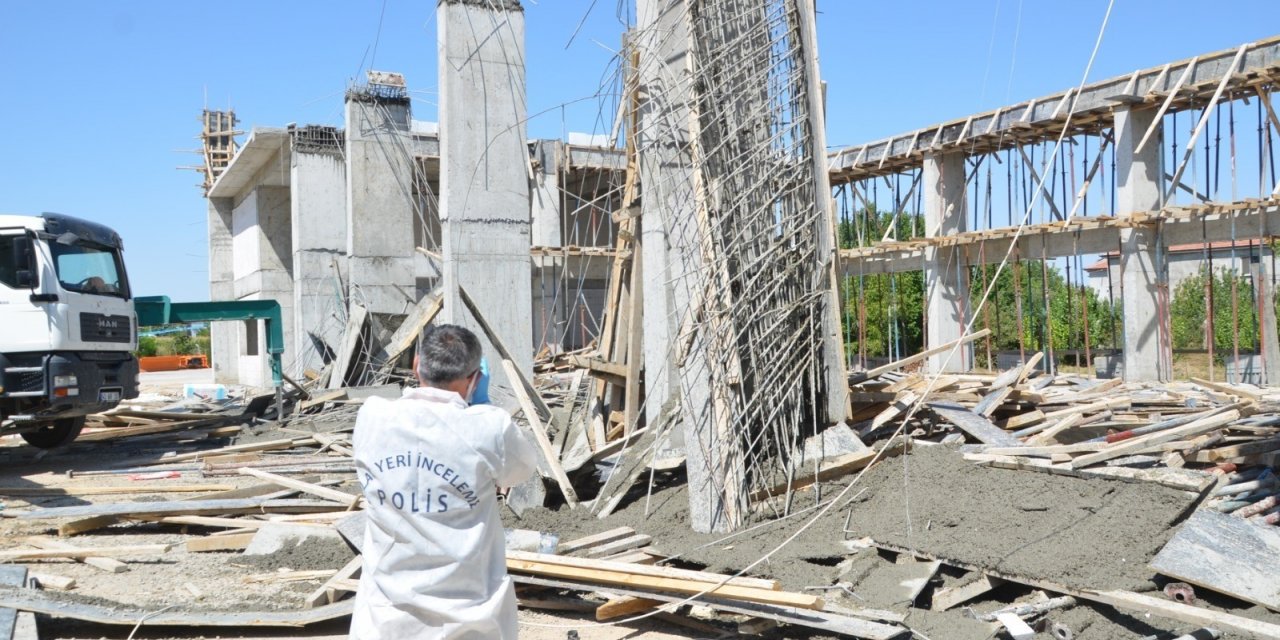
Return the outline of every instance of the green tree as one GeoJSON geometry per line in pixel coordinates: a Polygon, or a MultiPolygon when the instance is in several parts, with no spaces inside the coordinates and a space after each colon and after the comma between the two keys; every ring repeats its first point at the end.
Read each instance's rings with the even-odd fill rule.
{"type": "Polygon", "coordinates": [[[1211,277],[1206,266],[1198,274],[1186,278],[1176,287],[1170,309],[1173,349],[1204,350],[1208,348],[1207,337],[1208,333],[1207,312],[1209,297],[1213,299],[1213,325],[1215,361],[1223,363],[1225,355],[1234,351],[1237,338],[1240,351],[1254,352],[1258,341],[1258,325],[1253,286],[1250,278],[1231,269],[1219,268],[1211,277]],[[1235,301],[1233,317],[1233,294],[1235,301]]]}
{"type": "Polygon", "coordinates": [[[198,346],[195,340],[187,333],[179,333],[174,336],[172,344],[174,355],[189,355],[198,353],[198,346]]]}

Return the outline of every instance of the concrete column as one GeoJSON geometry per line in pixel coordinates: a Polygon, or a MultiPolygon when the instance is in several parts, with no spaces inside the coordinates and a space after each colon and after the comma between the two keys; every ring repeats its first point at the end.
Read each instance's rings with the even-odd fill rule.
{"type": "MultiPolygon", "coordinates": [[[[234,300],[234,276],[233,272],[234,256],[232,233],[232,202],[230,198],[208,198],[208,218],[210,301],[225,301],[234,300]]],[[[214,370],[215,382],[226,384],[238,384],[238,361],[237,328],[233,323],[222,322],[210,324],[211,344],[211,365],[214,370]]]]}
{"type": "MultiPolygon", "coordinates": [[[[1120,230],[1120,266],[1124,328],[1123,373],[1126,382],[1167,380],[1171,378],[1171,354],[1167,348],[1168,322],[1167,296],[1161,296],[1162,287],[1167,283],[1167,267],[1159,249],[1159,231],[1151,228],[1133,228],[1120,230]]],[[[1160,209],[1161,203],[1161,186],[1160,131],[1156,133],[1140,152],[1135,148],[1154,121],[1155,111],[1150,109],[1136,110],[1125,107],[1116,110],[1114,123],[1116,166],[1116,215],[1160,209]]]]}
{"type": "Polygon", "coordinates": [[[409,101],[407,96],[369,87],[349,90],[346,100],[346,248],[351,299],[365,306],[368,311],[380,314],[403,314],[416,302],[409,299],[415,292],[413,220],[413,172],[411,149],[409,101]]]}
{"type": "Polygon", "coordinates": [[[292,354],[291,373],[300,373],[309,368],[318,371],[324,366],[327,350],[330,355],[340,349],[344,328],[344,311],[340,309],[341,289],[338,277],[338,266],[345,262],[347,242],[346,167],[342,157],[341,137],[335,137],[327,148],[294,143],[291,166],[291,203],[293,263],[295,277],[293,326],[298,329],[288,338],[292,354]]]}
{"type": "Polygon", "coordinates": [[[1277,325],[1273,291],[1265,263],[1265,250],[1261,258],[1251,258],[1251,271],[1255,287],[1255,298],[1257,302],[1257,316],[1263,368],[1263,385],[1272,387],[1280,385],[1280,340],[1277,336],[1277,325]]]}
{"type": "MultiPolygon", "coordinates": [[[[944,247],[930,247],[925,253],[926,319],[927,328],[925,347],[929,348],[960,339],[963,335],[969,306],[968,273],[961,255],[953,249],[944,247]]],[[[922,184],[926,235],[931,237],[952,235],[966,230],[967,208],[965,194],[966,172],[964,152],[927,152],[924,157],[922,184]]],[[[950,351],[928,358],[928,371],[958,372],[970,370],[973,365],[972,344],[963,346],[952,356],[950,351]]]]}
{"type": "MultiPolygon", "coordinates": [[[[637,149],[641,188],[641,251],[643,263],[644,331],[643,342],[647,424],[657,424],[663,405],[679,394],[680,380],[673,356],[673,340],[689,304],[688,287],[673,282],[673,274],[690,273],[672,270],[672,260],[680,259],[673,252],[671,232],[673,224],[694,219],[694,193],[688,133],[689,113],[685,102],[690,98],[690,74],[687,66],[688,28],[683,0],[639,0],[634,44],[639,50],[640,64],[637,72],[641,98],[638,115],[637,149]]],[[[684,442],[685,434],[681,431],[677,440],[684,442]]]]}
{"type": "MultiPolygon", "coordinates": [[[[465,287],[490,327],[498,334],[520,370],[532,378],[530,189],[526,124],[523,9],[517,0],[492,0],[481,4],[470,0],[442,0],[437,7],[441,154],[441,207],[444,296],[443,320],[481,331],[460,300],[459,287],[465,287]]],[[[499,402],[513,397],[501,388],[513,386],[501,369],[498,352],[490,347],[485,350],[498,392],[492,397],[499,402]]]]}

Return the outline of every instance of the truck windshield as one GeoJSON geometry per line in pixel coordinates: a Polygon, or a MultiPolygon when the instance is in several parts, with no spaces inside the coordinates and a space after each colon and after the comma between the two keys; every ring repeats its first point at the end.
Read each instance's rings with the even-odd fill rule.
{"type": "Polygon", "coordinates": [[[54,242],[50,244],[58,278],[62,287],[69,291],[90,294],[128,297],[127,283],[116,250],[83,244],[65,244],[54,242]]]}

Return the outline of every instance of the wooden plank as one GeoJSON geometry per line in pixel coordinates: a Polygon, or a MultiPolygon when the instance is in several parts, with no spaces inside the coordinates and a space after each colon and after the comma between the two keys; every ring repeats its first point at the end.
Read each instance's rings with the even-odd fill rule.
{"type": "Polygon", "coordinates": [[[933,412],[984,444],[1009,447],[1016,447],[1022,445],[1018,439],[997,427],[986,418],[960,405],[950,403],[932,402],[927,405],[933,412]]]}
{"type": "Polygon", "coordinates": [[[1003,579],[980,572],[975,580],[953,587],[939,590],[933,594],[930,610],[943,611],[983,595],[1005,583],[1003,579]]]}
{"type": "Polygon", "coordinates": [[[600,621],[605,621],[635,614],[646,612],[663,605],[664,601],[628,596],[613,598],[595,608],[595,620],[600,621]]]}
{"type": "Polygon", "coordinates": [[[652,542],[652,537],[642,534],[637,534],[622,539],[611,542],[586,550],[586,556],[596,558],[603,558],[631,550],[646,546],[652,542]]]}
{"type": "Polygon", "coordinates": [[[782,585],[777,580],[742,576],[735,577],[727,575],[682,569],[672,567],[645,565],[612,561],[507,550],[506,555],[507,559],[547,565],[559,565],[572,568],[618,572],[639,576],[679,580],[707,585],[714,585],[728,579],[726,585],[767,591],[780,591],[782,585]]]}
{"type": "Polygon", "coordinates": [[[592,547],[628,537],[635,534],[635,530],[630,527],[623,526],[600,533],[579,538],[558,544],[557,553],[561,555],[569,555],[592,547]]]}
{"type": "Polygon", "coordinates": [[[1192,377],[1189,381],[1201,387],[1228,394],[1256,402],[1263,402],[1262,394],[1239,386],[1192,377]]]}
{"type": "Polygon", "coordinates": [[[189,540],[184,543],[185,551],[189,553],[235,550],[241,550],[247,548],[257,531],[217,536],[210,536],[189,540]]]}
{"type": "Polygon", "coordinates": [[[12,549],[0,551],[0,562],[7,562],[58,558],[63,559],[70,559],[94,557],[157,555],[167,553],[173,545],[163,544],[149,544],[147,545],[132,545],[56,549],[12,549]]]}
{"type": "Polygon", "coordinates": [[[15,590],[0,590],[0,609],[5,607],[100,624],[136,626],[143,618],[149,626],[210,627],[286,627],[297,628],[350,616],[354,607],[350,600],[312,609],[256,611],[219,611],[177,610],[158,611],[122,605],[114,603],[109,606],[89,604],[74,599],[72,595],[44,591],[19,589],[15,590]]]}
{"type": "Polygon", "coordinates": [[[0,487],[0,495],[19,497],[47,497],[137,494],[182,493],[196,493],[231,490],[235,486],[218,484],[199,484],[193,485],[146,486],[58,487],[54,486],[32,487],[0,487]]]}
{"type": "Polygon", "coordinates": [[[1280,610],[1280,528],[1260,524],[1208,509],[1202,509],[1194,512],[1150,563],[1152,569],[1165,575],[1275,610],[1280,610]]]}
{"type": "Polygon", "coordinates": [[[110,516],[121,517],[187,515],[210,515],[269,512],[317,512],[337,510],[341,506],[327,501],[305,500],[264,500],[260,498],[246,499],[189,501],[138,502],[98,504],[34,509],[26,512],[9,514],[13,518],[33,520],[63,518],[81,518],[110,516]]]}
{"type": "Polygon", "coordinates": [[[982,397],[982,398],[974,409],[975,414],[984,417],[988,417],[1003,404],[1013,391],[1010,387],[1003,387],[992,392],[982,397]]]}
{"type": "Polygon", "coordinates": [[[1240,419],[1240,411],[1233,409],[1224,413],[1204,418],[1185,425],[1116,443],[1099,452],[1085,455],[1073,459],[1069,464],[1072,468],[1077,469],[1132,453],[1153,445],[1193,436],[1197,436],[1240,419]]]}
{"type": "Polygon", "coordinates": [[[1011,417],[1004,421],[1001,427],[1006,430],[1013,431],[1035,424],[1044,420],[1044,413],[1038,409],[1011,417]]]}
{"type": "Polygon", "coordinates": [[[1218,463],[1240,457],[1262,454],[1280,450],[1280,438],[1270,438],[1268,439],[1205,450],[1197,452],[1190,457],[1190,461],[1206,463],[1218,463]]]}
{"type": "MultiPolygon", "coordinates": [[[[100,557],[73,558],[79,562],[109,573],[122,573],[130,570],[126,564],[112,558],[100,557]]],[[[29,545],[44,549],[73,549],[77,547],[57,540],[35,537],[28,537],[22,541],[29,545]]]]}
{"type": "MultiPolygon", "coordinates": [[[[514,358],[500,338],[492,328],[469,295],[464,287],[459,286],[460,299],[470,312],[495,350],[499,353],[503,360],[508,360],[514,362],[514,358]]],[[[522,386],[528,397],[534,404],[540,418],[550,420],[553,415],[533,384],[518,367],[514,367],[515,377],[510,380],[512,388],[522,386]]]]}
{"type": "Polygon", "coordinates": [[[912,405],[919,399],[919,395],[909,391],[902,394],[888,407],[875,416],[868,427],[867,426],[861,435],[866,435],[879,428],[908,411],[912,405]]]}
{"type": "Polygon", "coordinates": [[[428,295],[423,297],[407,315],[403,322],[387,342],[385,346],[381,348],[375,358],[375,362],[384,367],[389,366],[396,361],[413,346],[415,342],[427,326],[432,322],[442,309],[443,305],[443,297],[438,291],[434,291],[428,295]]]}
{"type": "Polygon", "coordinates": [[[947,352],[958,344],[965,344],[985,337],[991,333],[991,329],[984,329],[956,340],[934,347],[900,360],[862,372],[857,372],[851,375],[851,382],[857,382],[877,377],[883,374],[921,361],[931,356],[947,352]]]}
{"type": "Polygon", "coordinates": [[[303,603],[306,608],[312,608],[326,604],[330,604],[336,601],[338,592],[335,588],[335,581],[354,579],[363,567],[363,555],[357,555],[339,570],[328,580],[307,596],[303,603]]]}
{"type": "Polygon", "coordinates": [[[627,570],[631,568],[651,568],[644,565],[629,565],[621,563],[609,563],[623,568],[622,570],[589,568],[512,558],[509,552],[506,566],[510,572],[585,581],[591,583],[637,587],[687,595],[701,594],[742,601],[815,610],[823,609],[823,598],[810,595],[745,587],[729,584],[719,585],[712,583],[637,574],[627,570]]]}
{"type": "Polygon", "coordinates": [[[342,343],[339,347],[331,364],[330,375],[327,386],[328,389],[337,389],[347,385],[347,379],[364,336],[364,328],[368,319],[368,311],[362,306],[353,302],[350,306],[342,343]]]}
{"type": "Polygon", "coordinates": [[[253,468],[239,468],[238,473],[242,475],[255,477],[283,487],[292,489],[345,505],[350,508],[356,508],[361,500],[361,497],[330,488],[302,481],[253,468]]]}
{"type": "MultiPolygon", "coordinates": [[[[512,390],[515,394],[546,463],[570,508],[575,508],[578,504],[577,495],[561,464],[558,456],[554,450],[538,412],[525,389],[519,384],[512,384],[512,390]]],[[[510,380],[517,380],[520,374],[515,364],[509,359],[504,358],[502,364],[510,380]]]]}
{"type": "Polygon", "coordinates": [[[51,589],[63,591],[67,591],[75,588],[76,584],[76,580],[70,577],[40,572],[31,572],[28,577],[35,580],[41,589],[51,589]]]}
{"type": "MultiPolygon", "coordinates": [[[[135,518],[140,521],[168,524],[188,525],[210,527],[221,527],[235,529],[257,529],[269,526],[278,526],[280,522],[264,520],[255,520],[244,518],[225,518],[206,516],[167,516],[163,517],[153,517],[135,518]]],[[[298,522],[289,523],[296,526],[310,526],[322,528],[330,528],[330,525],[298,522]]]]}
{"type": "Polygon", "coordinates": [[[598,357],[579,355],[567,355],[564,360],[572,366],[587,370],[593,374],[602,374],[616,378],[620,381],[627,378],[627,365],[607,361],[598,357]]]}

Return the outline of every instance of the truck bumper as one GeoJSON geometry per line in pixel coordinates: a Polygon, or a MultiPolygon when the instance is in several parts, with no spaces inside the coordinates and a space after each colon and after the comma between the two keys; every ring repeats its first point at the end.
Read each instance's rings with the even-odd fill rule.
{"type": "Polygon", "coordinates": [[[80,416],[106,410],[116,406],[120,400],[137,397],[139,368],[137,359],[131,354],[116,352],[59,352],[50,354],[0,354],[0,367],[4,372],[4,386],[0,396],[8,404],[7,413],[22,413],[41,420],[80,416]]]}

